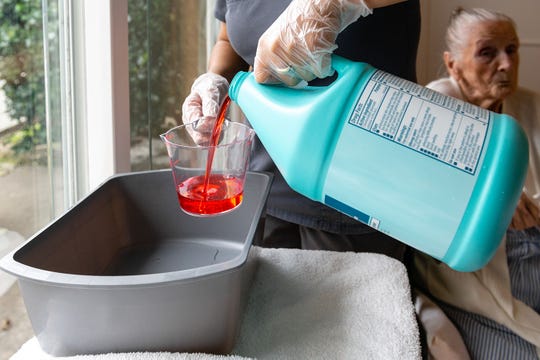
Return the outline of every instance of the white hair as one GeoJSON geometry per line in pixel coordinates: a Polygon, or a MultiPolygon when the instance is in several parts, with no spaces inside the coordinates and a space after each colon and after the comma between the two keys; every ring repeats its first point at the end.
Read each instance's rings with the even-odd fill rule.
{"type": "Polygon", "coordinates": [[[512,18],[502,13],[480,8],[466,9],[458,6],[451,14],[449,24],[446,33],[446,42],[447,50],[455,57],[459,57],[464,46],[470,26],[474,24],[486,21],[501,21],[510,23],[515,30],[516,26],[512,18]]]}

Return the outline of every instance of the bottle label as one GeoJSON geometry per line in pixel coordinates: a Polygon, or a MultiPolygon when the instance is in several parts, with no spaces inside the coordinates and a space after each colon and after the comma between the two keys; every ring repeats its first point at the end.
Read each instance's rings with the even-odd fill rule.
{"type": "Polygon", "coordinates": [[[454,167],[472,175],[476,173],[483,148],[486,142],[490,118],[489,111],[454,98],[446,96],[427,88],[379,70],[374,73],[360,95],[348,123],[454,167]]]}

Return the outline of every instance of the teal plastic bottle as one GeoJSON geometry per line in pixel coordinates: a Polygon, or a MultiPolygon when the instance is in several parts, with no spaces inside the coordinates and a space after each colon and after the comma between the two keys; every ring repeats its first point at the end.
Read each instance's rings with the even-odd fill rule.
{"type": "Polygon", "coordinates": [[[459,271],[474,271],[484,266],[496,251],[510,222],[522,189],[528,165],[528,142],[525,134],[514,118],[492,112],[431,90],[376,69],[367,64],[349,61],[335,55],[332,62],[338,76],[329,86],[298,89],[256,83],[252,73],[239,72],[231,82],[229,95],[240,107],[291,188],[309,198],[321,202],[440,260],[459,271]]]}

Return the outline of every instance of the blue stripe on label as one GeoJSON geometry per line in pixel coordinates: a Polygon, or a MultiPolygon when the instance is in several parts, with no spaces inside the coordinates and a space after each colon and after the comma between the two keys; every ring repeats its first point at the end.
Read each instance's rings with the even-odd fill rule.
{"type": "Polygon", "coordinates": [[[356,219],[357,220],[369,225],[370,216],[341,202],[327,195],[325,195],[324,203],[329,206],[343,213],[356,219]]]}

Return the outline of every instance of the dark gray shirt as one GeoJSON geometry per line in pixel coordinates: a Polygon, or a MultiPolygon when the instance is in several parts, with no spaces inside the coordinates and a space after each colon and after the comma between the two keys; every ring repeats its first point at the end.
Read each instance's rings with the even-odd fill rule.
{"type": "MultiPolygon", "coordinates": [[[[335,53],[351,60],[366,62],[380,69],[412,81],[416,81],[416,55],[420,32],[420,9],[419,0],[411,0],[383,8],[375,9],[372,15],[360,19],[341,32],[336,41],[338,48],[335,53]]],[[[256,139],[250,169],[256,171],[266,171],[273,172],[275,176],[267,206],[267,212],[271,215],[287,221],[318,229],[336,233],[362,233],[374,231],[367,226],[322,204],[311,200],[293,191],[286,183],[261,143],[256,139]]],[[[289,4],[291,0],[217,0],[215,11],[216,18],[226,23],[230,42],[234,49],[248,64],[253,65],[258,40],[262,34],[277,18],[289,4]]]]}

